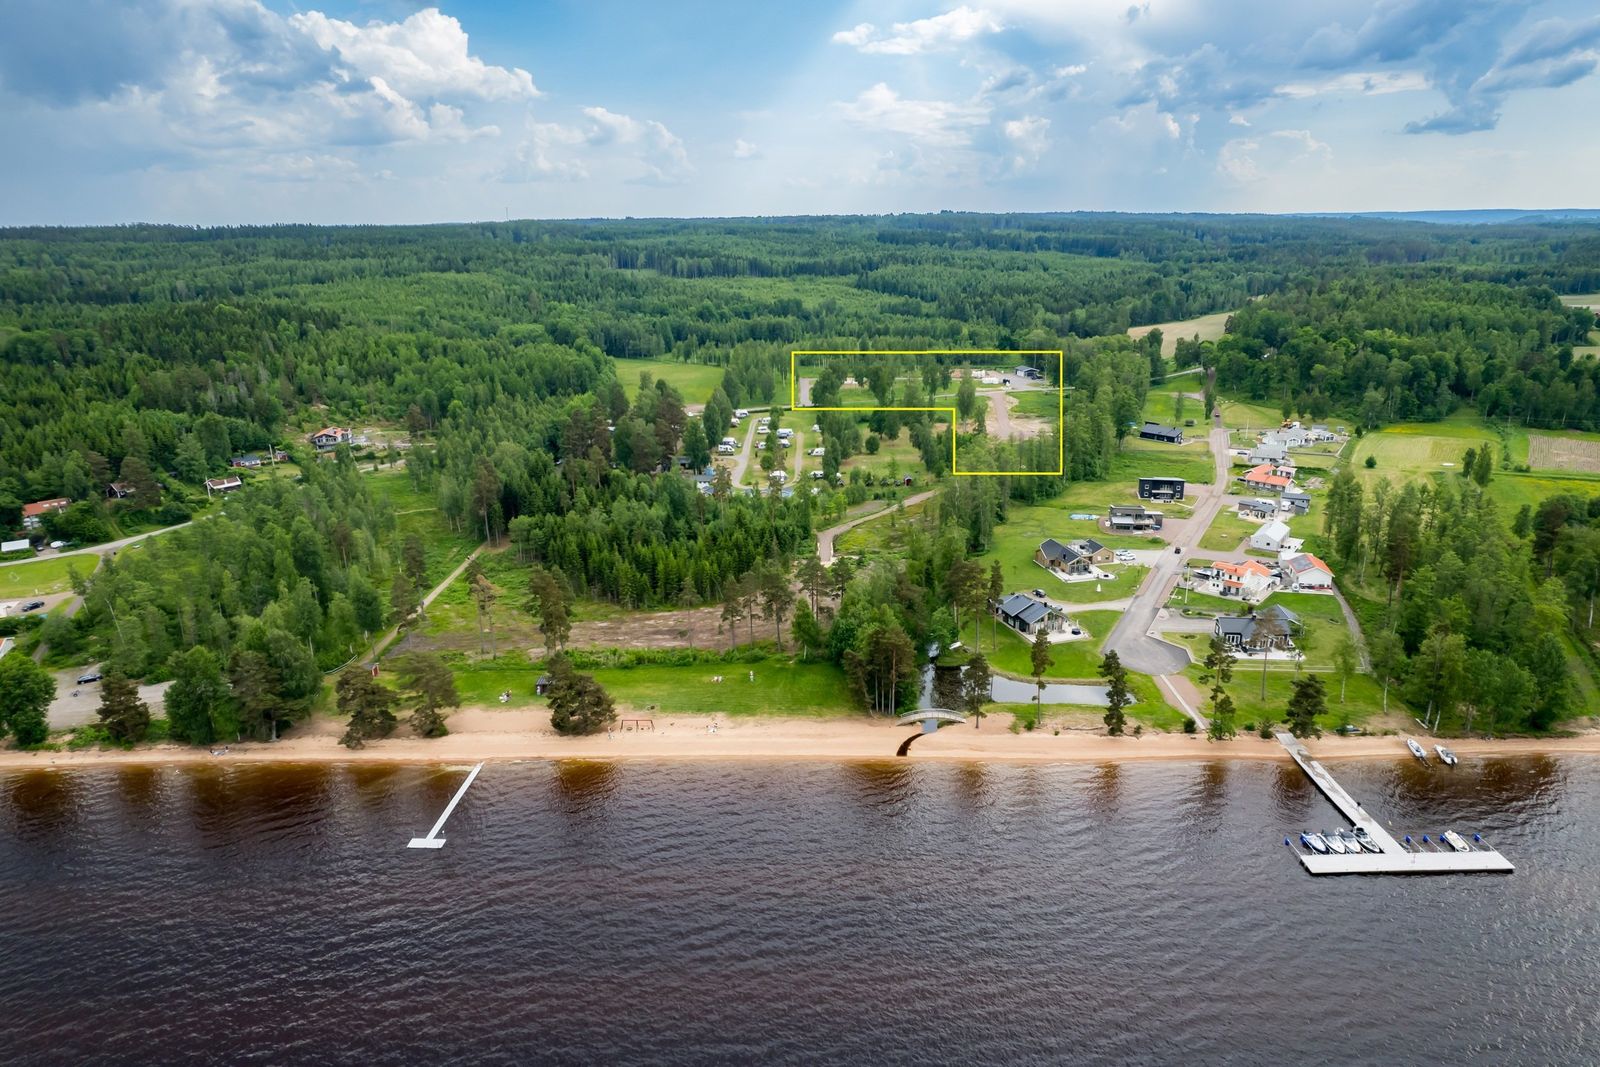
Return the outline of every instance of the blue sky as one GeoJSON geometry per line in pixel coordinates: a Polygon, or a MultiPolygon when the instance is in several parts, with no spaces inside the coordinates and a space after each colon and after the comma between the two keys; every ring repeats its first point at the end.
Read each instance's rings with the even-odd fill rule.
{"type": "Polygon", "coordinates": [[[0,171],[0,223],[418,222],[519,217],[782,214],[940,210],[1333,211],[1492,207],[1596,207],[1600,170],[1600,16],[1592,0],[1144,0],[986,0],[871,3],[449,2],[430,7],[391,0],[7,0],[0,42],[0,137],[11,149],[0,171]]]}

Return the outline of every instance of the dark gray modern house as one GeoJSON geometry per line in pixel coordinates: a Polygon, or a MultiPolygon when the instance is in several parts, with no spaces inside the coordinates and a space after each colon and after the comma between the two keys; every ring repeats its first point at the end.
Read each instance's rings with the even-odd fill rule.
{"type": "Polygon", "coordinates": [[[1147,422],[1140,428],[1139,437],[1145,440],[1151,440],[1171,444],[1180,445],[1184,443],[1183,432],[1180,428],[1147,422]]]}
{"type": "Polygon", "coordinates": [[[1165,477],[1139,477],[1138,482],[1138,494],[1139,498],[1162,502],[1179,501],[1184,500],[1186,483],[1184,479],[1165,477]]]}

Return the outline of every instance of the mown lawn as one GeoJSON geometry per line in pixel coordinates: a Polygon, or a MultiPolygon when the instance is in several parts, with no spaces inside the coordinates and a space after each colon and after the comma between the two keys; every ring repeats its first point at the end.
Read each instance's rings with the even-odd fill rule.
{"type": "MultiPolygon", "coordinates": [[[[1127,730],[1131,732],[1135,723],[1143,723],[1146,727],[1171,732],[1180,731],[1187,716],[1177,709],[1166,703],[1152,677],[1130,672],[1129,685],[1136,701],[1124,711],[1129,720],[1127,730]]],[[[1067,725],[1089,724],[1103,725],[1104,708],[1092,705],[1046,704],[1042,710],[1043,725],[1049,730],[1053,721],[1066,720],[1067,725]]],[[[1026,703],[995,703],[985,706],[985,713],[1005,712],[1015,716],[1020,729],[1026,729],[1030,723],[1038,723],[1038,710],[1035,705],[1026,703]]]]}
{"type": "Polygon", "coordinates": [[[99,564],[99,557],[91,554],[61,556],[0,567],[0,599],[36,596],[64,592],[70,589],[69,570],[74,568],[86,578],[99,564]]]}
{"type": "MultiPolygon", "coordinates": [[[[1093,681],[1098,679],[1101,656],[1098,649],[1121,615],[1115,611],[1083,611],[1070,616],[1089,634],[1087,639],[1052,646],[1052,665],[1044,677],[1054,681],[1093,681]]],[[[963,628],[962,641],[969,650],[981,651],[995,670],[1021,678],[1032,678],[1031,640],[1001,624],[995,624],[991,633],[991,621],[985,616],[981,644],[972,622],[968,621],[963,628]]]]}
{"type": "Polygon", "coordinates": [[[831,663],[773,659],[756,663],[710,663],[687,666],[655,666],[603,669],[592,672],[621,708],[626,706],[638,711],[654,704],[659,712],[722,714],[730,715],[827,716],[858,714],[858,710],[843,671],[831,663]],[[717,684],[710,679],[720,674],[726,680],[717,684]],[[748,680],[753,670],[755,681],[748,680]]]}
{"type": "Polygon", "coordinates": [[[1128,482],[1130,491],[1136,491],[1138,477],[1169,477],[1182,478],[1189,482],[1208,483],[1213,481],[1214,467],[1208,444],[1202,437],[1182,446],[1162,445],[1129,437],[1112,459],[1109,482],[1128,482]]]}
{"type": "Polygon", "coordinates": [[[1225,508],[1220,511],[1202,538],[1199,546],[1202,551],[1222,553],[1230,552],[1240,547],[1241,543],[1259,528],[1259,524],[1250,522],[1239,517],[1235,511],[1225,508]]]}
{"type": "MultiPolygon", "coordinates": [[[[1301,618],[1303,628],[1297,642],[1307,655],[1303,666],[1328,669],[1333,663],[1333,653],[1343,635],[1348,632],[1336,599],[1330,595],[1279,592],[1272,595],[1256,609],[1258,613],[1275,604],[1294,612],[1301,618]]],[[[1188,647],[1196,659],[1204,659],[1211,634],[1175,634],[1167,634],[1168,639],[1188,647]]],[[[1217,601],[1227,606],[1219,609],[1229,614],[1247,614],[1249,605],[1204,596],[1207,601],[1217,601]]],[[[1281,666],[1292,671],[1294,667],[1293,661],[1272,661],[1272,667],[1281,666]]],[[[1191,594],[1191,607],[1201,606],[1198,602],[1202,595],[1191,594]]],[[[1242,657],[1239,664],[1247,662],[1242,657]]]]}
{"type": "Polygon", "coordinates": [[[720,366],[661,359],[627,359],[617,358],[615,364],[617,377],[630,402],[638,395],[640,372],[648,372],[654,380],[663,380],[678,390],[686,404],[698,405],[706,403],[722,380],[724,369],[720,366]]]}
{"type": "MultiPolygon", "coordinates": [[[[1258,726],[1263,715],[1269,715],[1278,723],[1284,722],[1296,672],[1290,665],[1275,663],[1268,666],[1266,682],[1266,700],[1261,699],[1262,672],[1259,660],[1252,663],[1241,661],[1235,664],[1233,679],[1226,689],[1237,707],[1236,725],[1242,728],[1254,720],[1258,726]]],[[[1337,675],[1328,671],[1318,671],[1318,676],[1323,680],[1328,712],[1317,721],[1326,732],[1347,722],[1361,724],[1382,716],[1382,689],[1371,676],[1356,674],[1350,678],[1343,703],[1340,702],[1340,683],[1337,675]]],[[[1390,716],[1406,716],[1410,715],[1395,686],[1390,688],[1388,706],[1390,716]]],[[[1184,671],[1204,694],[1209,694],[1208,687],[1200,680],[1201,665],[1193,664],[1184,671]]],[[[1210,709],[1208,698],[1201,712],[1208,715],[1210,709]]]]}
{"type": "MultiPolygon", "coordinates": [[[[1032,560],[1040,542],[1051,537],[1064,541],[1093,538],[1112,548],[1150,548],[1154,542],[1144,537],[1103,534],[1094,520],[1073,520],[1067,517],[1076,509],[1070,504],[1052,503],[1046,505],[1010,506],[1006,522],[995,528],[993,545],[977,559],[987,572],[994,560],[1000,561],[1008,593],[1038,587],[1048,589],[1053,597],[1076,602],[1099,599],[1110,600],[1125,595],[1137,587],[1137,579],[1130,584],[1122,578],[1103,584],[1103,592],[1094,593],[1094,583],[1068,584],[1053,578],[1032,560]]],[[[1144,568],[1116,565],[1111,571],[1137,571],[1142,578],[1144,568]]],[[[1092,513],[1104,513],[1101,508],[1092,513]]]]}

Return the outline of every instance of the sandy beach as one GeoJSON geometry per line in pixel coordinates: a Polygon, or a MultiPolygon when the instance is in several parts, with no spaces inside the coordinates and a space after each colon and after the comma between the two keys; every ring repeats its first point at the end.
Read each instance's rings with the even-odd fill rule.
{"type": "MultiPolygon", "coordinates": [[[[839,760],[892,759],[913,728],[862,718],[738,718],[686,715],[656,718],[654,730],[622,730],[581,739],[556,736],[543,711],[465,708],[450,716],[450,735],[430,740],[400,735],[353,751],[337,743],[344,724],[324,717],[299,726],[292,735],[276,743],[230,744],[223,753],[169,743],[132,749],[41,752],[0,751],[0,769],[226,762],[370,762],[449,763],[538,759],[687,760],[839,760]]],[[[953,725],[913,743],[908,758],[918,760],[1083,761],[1252,759],[1288,759],[1278,743],[1248,736],[1221,743],[1182,733],[1147,733],[1142,737],[1112,738],[1090,729],[1012,733],[1007,715],[987,717],[980,728],[953,725]]],[[[1462,757],[1544,754],[1600,753],[1600,731],[1567,738],[1447,741],[1462,757]]],[[[1409,759],[1401,736],[1328,737],[1309,743],[1318,759],[1409,759]]]]}

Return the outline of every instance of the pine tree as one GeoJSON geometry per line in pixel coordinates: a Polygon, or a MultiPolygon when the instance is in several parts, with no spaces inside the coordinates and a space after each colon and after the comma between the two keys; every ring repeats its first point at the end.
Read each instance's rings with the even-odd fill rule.
{"type": "Polygon", "coordinates": [[[1288,707],[1288,722],[1291,733],[1298,738],[1322,736],[1315,719],[1326,712],[1324,688],[1321,678],[1314,674],[1305,674],[1293,680],[1293,691],[1288,707]]]}
{"type": "Polygon", "coordinates": [[[414,709],[407,722],[418,736],[432,738],[444,736],[448,733],[443,714],[445,710],[459,706],[460,700],[451,671],[436,653],[417,652],[406,655],[398,661],[397,670],[402,690],[410,697],[414,709]]]}
{"type": "Polygon", "coordinates": [[[973,655],[963,670],[961,692],[963,708],[972,717],[976,730],[980,725],[984,706],[992,700],[992,671],[986,659],[980,652],[973,655]]]}
{"type": "Polygon", "coordinates": [[[366,669],[354,666],[341,674],[336,684],[337,704],[340,713],[349,716],[350,722],[340,742],[349,748],[362,748],[367,740],[388,737],[396,727],[397,720],[392,711],[397,699],[396,694],[378,682],[366,669]]]}
{"type": "Polygon", "coordinates": [[[558,733],[568,736],[580,736],[596,733],[616,721],[616,712],[611,698],[592,676],[575,672],[565,655],[557,655],[550,664],[550,682],[548,690],[552,726],[558,733]]]}
{"type": "Polygon", "coordinates": [[[1043,677],[1054,663],[1047,631],[1041,626],[1030,649],[1030,664],[1036,683],[1036,707],[1038,715],[1036,723],[1042,725],[1042,701],[1043,677]]]}
{"type": "Polygon", "coordinates": [[[1102,661],[1099,672],[1107,683],[1107,709],[1104,716],[1104,721],[1111,736],[1122,736],[1126,723],[1125,709],[1134,702],[1128,680],[1127,673],[1115,651],[1108,651],[1102,661]]]}
{"type": "Polygon", "coordinates": [[[139,697],[136,684],[123,674],[114,671],[105,675],[102,681],[101,698],[97,714],[112,740],[127,744],[135,743],[144,739],[148,732],[151,720],[150,709],[139,697]]]}

